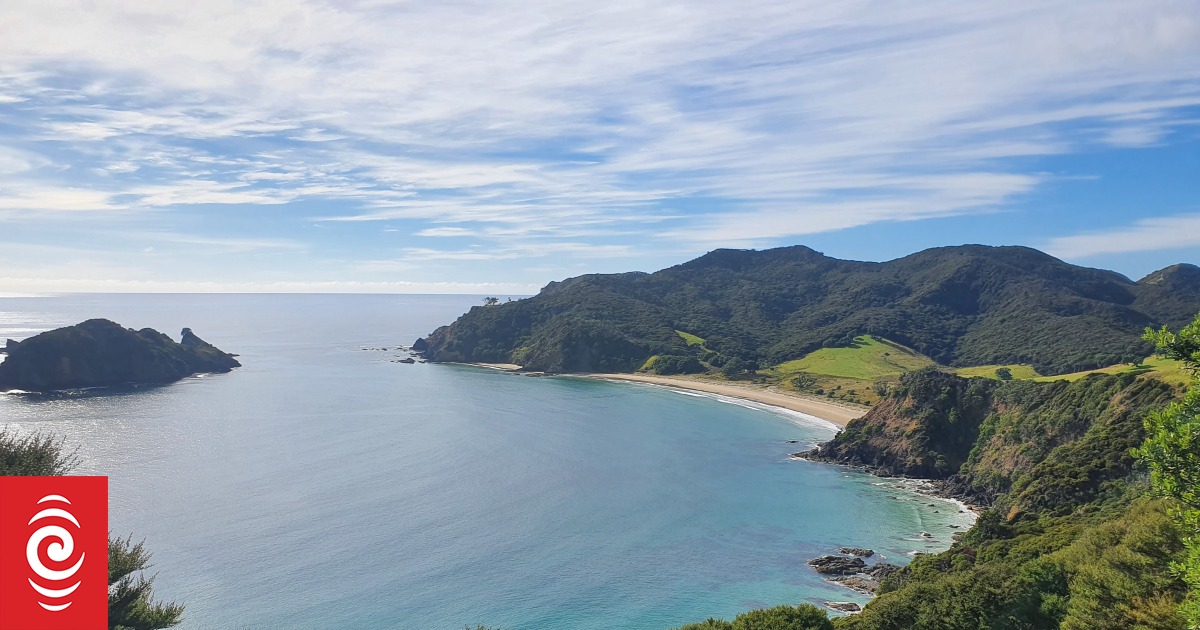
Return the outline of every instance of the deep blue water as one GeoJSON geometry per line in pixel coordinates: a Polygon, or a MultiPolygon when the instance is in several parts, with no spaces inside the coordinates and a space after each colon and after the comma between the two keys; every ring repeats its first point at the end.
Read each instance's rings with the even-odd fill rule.
{"type": "Polygon", "coordinates": [[[472,367],[391,363],[401,353],[365,349],[407,344],[480,301],[474,296],[222,295],[96,295],[43,298],[0,298],[0,342],[94,317],[107,317],[132,328],[154,327],[175,337],[184,326],[226,351],[240,354],[244,367],[229,374],[191,378],[170,386],[47,397],[0,396],[0,427],[60,434],[82,457],[81,473],[110,475],[111,530],[145,539],[154,556],[157,594],[187,604],[185,628],[403,628],[456,630],[479,623],[519,630],[613,628],[660,629],[779,603],[866,600],[816,577],[804,561],[844,545],[872,547],[890,561],[905,563],[910,552],[944,548],[955,525],[969,522],[953,505],[909,493],[883,480],[821,464],[789,460],[787,454],[833,435],[829,427],[790,415],[660,388],[566,377],[532,378],[472,367]]]}

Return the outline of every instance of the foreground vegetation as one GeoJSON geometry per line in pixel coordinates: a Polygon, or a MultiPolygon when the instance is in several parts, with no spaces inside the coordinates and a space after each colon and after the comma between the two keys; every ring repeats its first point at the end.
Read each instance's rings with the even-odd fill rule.
{"type": "Polygon", "coordinates": [[[834,626],[823,611],[809,604],[802,604],[795,606],[784,605],[766,609],[753,610],[737,615],[732,622],[711,618],[703,622],[684,625],[677,630],[833,630],[834,626]]]}
{"type": "Polygon", "coordinates": [[[1154,490],[1170,502],[1169,512],[1175,523],[1182,531],[1186,555],[1172,566],[1175,571],[1189,587],[1189,593],[1183,607],[1191,628],[1200,628],[1200,315],[1177,335],[1165,327],[1160,330],[1146,332],[1147,339],[1154,341],[1160,354],[1181,363],[1191,376],[1190,389],[1182,400],[1149,415],[1146,420],[1147,440],[1137,453],[1148,465],[1154,490]]]}
{"type": "MultiPolygon", "coordinates": [[[[183,606],[178,604],[157,602],[153,599],[153,577],[147,577],[143,572],[150,567],[150,555],[141,542],[133,543],[131,537],[110,539],[108,544],[109,586],[108,618],[110,630],[155,630],[175,626],[182,620],[183,606]]],[[[77,464],[74,454],[63,451],[63,443],[45,436],[34,435],[21,438],[0,429],[0,476],[53,476],[69,474],[77,464]]]]}

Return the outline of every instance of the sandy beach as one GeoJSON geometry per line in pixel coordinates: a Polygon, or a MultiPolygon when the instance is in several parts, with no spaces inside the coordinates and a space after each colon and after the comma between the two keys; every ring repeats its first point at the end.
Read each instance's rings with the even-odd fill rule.
{"type": "Polygon", "coordinates": [[[770,389],[766,387],[747,383],[727,382],[717,382],[684,377],[631,374],[594,374],[580,375],[592,378],[647,383],[715,394],[748,400],[800,412],[817,417],[843,427],[851,420],[862,416],[867,412],[867,408],[839,404],[770,389]]]}
{"type": "MultiPolygon", "coordinates": [[[[621,373],[598,373],[594,374],[569,374],[569,376],[644,383],[715,394],[757,402],[811,415],[843,428],[850,420],[863,416],[869,409],[865,407],[833,402],[822,399],[784,392],[765,386],[742,382],[720,382],[685,376],[668,376],[621,373]]],[[[519,371],[522,366],[511,364],[473,362],[466,365],[513,372],[519,371]]]]}

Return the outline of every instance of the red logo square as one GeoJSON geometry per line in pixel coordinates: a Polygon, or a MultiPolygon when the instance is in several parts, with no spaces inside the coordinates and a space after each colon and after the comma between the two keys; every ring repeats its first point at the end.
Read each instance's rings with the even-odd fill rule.
{"type": "Polygon", "coordinates": [[[108,477],[0,477],[0,630],[103,630],[107,628],[108,572],[108,477]]]}

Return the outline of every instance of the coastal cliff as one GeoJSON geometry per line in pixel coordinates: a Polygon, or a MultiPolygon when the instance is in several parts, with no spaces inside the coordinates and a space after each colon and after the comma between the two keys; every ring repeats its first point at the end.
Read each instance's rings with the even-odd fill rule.
{"type": "Polygon", "coordinates": [[[153,329],[132,330],[106,319],[92,319],[79,324],[45,332],[20,342],[9,350],[7,359],[0,364],[0,391],[19,390],[37,392],[128,384],[157,384],[173,382],[197,373],[227,372],[241,365],[234,357],[199,338],[190,329],[184,328],[180,343],[153,329]]]}
{"type": "Polygon", "coordinates": [[[1142,418],[1182,396],[1182,389],[1155,378],[1130,374],[1095,374],[1070,382],[995,381],[963,378],[929,369],[907,374],[885,400],[826,443],[802,456],[809,459],[861,467],[875,473],[935,479],[943,493],[975,504],[984,510],[975,526],[946,552],[921,556],[883,580],[879,596],[858,615],[837,620],[838,629],[974,628],[987,619],[989,628],[1184,628],[1177,608],[1187,589],[1169,567],[1184,551],[1180,530],[1170,521],[1166,503],[1150,497],[1145,473],[1130,452],[1147,437],[1142,418]]]}
{"type": "Polygon", "coordinates": [[[884,476],[900,476],[939,480],[946,493],[978,505],[1006,507],[1006,520],[1025,513],[1062,512],[1097,499],[1134,475],[1131,449],[1144,441],[1143,417],[1150,411],[1164,406],[1182,394],[1180,390],[1160,380],[1127,374],[1114,375],[1096,374],[1070,382],[997,381],[979,378],[968,379],[929,369],[904,375],[898,387],[860,419],[853,420],[834,439],[801,456],[810,459],[856,466],[884,476]]]}

